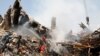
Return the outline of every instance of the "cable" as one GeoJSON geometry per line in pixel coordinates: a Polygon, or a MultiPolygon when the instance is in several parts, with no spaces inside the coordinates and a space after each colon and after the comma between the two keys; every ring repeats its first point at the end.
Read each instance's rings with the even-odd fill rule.
{"type": "Polygon", "coordinates": [[[89,27],[89,19],[87,7],[86,0],[83,0],[85,12],[86,18],[86,22],[89,27]]]}
{"type": "Polygon", "coordinates": [[[88,12],[87,7],[86,0],[83,0],[85,12],[86,16],[88,16],[88,12]]]}

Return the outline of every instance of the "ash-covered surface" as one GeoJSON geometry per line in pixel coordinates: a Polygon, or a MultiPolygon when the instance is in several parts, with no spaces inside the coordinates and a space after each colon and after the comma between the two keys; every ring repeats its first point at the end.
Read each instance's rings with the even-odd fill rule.
{"type": "MultiPolygon", "coordinates": [[[[56,21],[55,23],[56,18],[54,17],[53,16],[52,22],[51,29],[49,29],[44,26],[43,26],[39,23],[35,21],[30,21],[30,20],[26,12],[24,11],[22,11],[22,7],[20,5],[20,1],[18,0],[16,0],[12,8],[11,6],[7,11],[8,12],[4,15],[4,19],[0,14],[0,56],[99,56],[100,54],[100,29],[98,29],[93,32],[86,26],[82,23],[81,22],[80,26],[83,30],[83,32],[79,32],[81,33],[77,34],[77,36],[72,34],[72,31],[71,31],[66,35],[68,36],[64,36],[58,33],[62,33],[56,29],[56,21]]],[[[87,23],[89,26],[89,18],[85,18],[87,19],[87,23]]]]}

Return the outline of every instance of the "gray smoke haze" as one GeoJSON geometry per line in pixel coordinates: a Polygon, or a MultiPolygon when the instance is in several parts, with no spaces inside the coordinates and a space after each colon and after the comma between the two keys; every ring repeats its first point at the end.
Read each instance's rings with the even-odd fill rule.
{"type": "Polygon", "coordinates": [[[34,28],[29,27],[29,22],[24,23],[26,24],[16,27],[18,28],[13,28],[12,30],[16,32],[18,35],[27,36],[33,37],[34,35],[36,38],[40,38],[38,34],[32,29],[34,28]]]}
{"type": "Polygon", "coordinates": [[[92,31],[88,28],[86,28],[79,31],[81,32],[79,32],[75,34],[74,34],[72,30],[70,31],[66,31],[66,32],[62,29],[60,29],[56,27],[56,28],[51,31],[50,34],[52,37],[52,39],[50,39],[51,43],[50,42],[51,46],[51,50],[53,50],[58,53],[61,54],[62,51],[67,53],[69,52],[66,48],[59,44],[56,44],[60,42],[63,43],[67,44],[67,43],[71,44],[68,42],[72,42],[74,45],[75,42],[80,40],[82,36],[83,37],[87,35],[92,33],[92,31]],[[66,50],[67,51],[65,51],[65,50],[66,50]]]}
{"type": "Polygon", "coordinates": [[[65,40],[65,34],[62,30],[55,28],[57,29],[53,29],[50,33],[50,34],[52,37],[52,39],[50,39],[51,43],[49,44],[51,44],[51,48],[50,49],[58,53],[60,53],[60,51],[62,48],[62,46],[61,45],[57,45],[57,42],[64,42],[65,40]]]}

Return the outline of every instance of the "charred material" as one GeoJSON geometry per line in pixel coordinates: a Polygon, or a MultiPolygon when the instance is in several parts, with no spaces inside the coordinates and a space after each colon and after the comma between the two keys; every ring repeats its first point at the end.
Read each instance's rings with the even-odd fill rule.
{"type": "Polygon", "coordinates": [[[12,14],[12,22],[14,25],[14,26],[18,25],[19,18],[20,16],[20,12],[22,8],[20,6],[19,0],[16,0],[13,7],[12,14]]]}
{"type": "Polygon", "coordinates": [[[6,14],[4,20],[5,18],[5,30],[6,28],[10,29],[11,27],[11,14],[10,16],[11,12],[11,8],[9,8],[7,12],[7,16],[6,14]]]}
{"type": "Polygon", "coordinates": [[[37,55],[39,56],[45,54],[43,55],[47,55],[46,42],[47,44],[46,39],[46,35],[47,37],[46,31],[47,33],[47,28],[43,26],[35,21],[34,21],[30,23],[28,15],[23,11],[21,11],[21,9],[20,4],[18,0],[16,0],[14,4],[13,8],[9,8],[7,12],[4,17],[4,19],[0,16],[1,21],[2,21],[0,25],[2,29],[0,29],[0,56],[3,56],[3,54],[6,56],[8,55],[13,56],[19,55],[21,56],[25,55],[26,56],[37,56],[37,55]],[[15,25],[16,26],[24,26],[22,25],[26,23],[27,22],[28,22],[30,26],[30,28],[31,26],[36,33],[37,31],[40,32],[36,34],[40,36],[38,37],[42,37],[39,39],[35,37],[37,36],[27,36],[17,35],[17,33],[13,31],[13,24],[16,29],[15,25]],[[42,40],[42,44],[40,43],[42,40]],[[12,30],[9,30],[10,29],[12,30]]]}
{"type": "Polygon", "coordinates": [[[1,14],[0,17],[0,24],[3,20],[3,18],[1,14]]]}
{"type": "Polygon", "coordinates": [[[39,25],[40,24],[34,21],[32,22],[30,22],[30,26],[34,27],[32,28],[37,28],[39,25]]]}
{"type": "Polygon", "coordinates": [[[19,25],[22,25],[29,21],[29,18],[27,14],[23,11],[22,10],[21,15],[19,21],[19,25]]]}
{"type": "Polygon", "coordinates": [[[4,19],[1,26],[3,29],[7,30],[11,28],[11,9],[10,7],[4,17],[4,19]]]}
{"type": "Polygon", "coordinates": [[[88,55],[93,56],[99,56],[100,54],[100,32],[99,34],[100,31],[98,30],[97,30],[95,31],[91,34],[87,36],[85,36],[85,38],[75,42],[66,42],[68,43],[64,42],[59,42],[56,44],[61,44],[61,45],[66,47],[66,45],[68,50],[69,48],[70,54],[72,54],[76,56],[90,56],[88,55]],[[88,38],[87,39],[87,37],[88,37],[88,38]],[[69,47],[68,48],[68,46],[69,46],[69,47]],[[89,50],[90,50],[90,51],[89,52],[89,50]]]}

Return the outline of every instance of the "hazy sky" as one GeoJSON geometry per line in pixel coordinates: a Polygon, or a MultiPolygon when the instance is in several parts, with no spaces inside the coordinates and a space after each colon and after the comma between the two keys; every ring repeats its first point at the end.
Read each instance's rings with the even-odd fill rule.
{"type": "MultiPolygon", "coordinates": [[[[51,19],[54,15],[57,19],[57,27],[66,31],[68,31],[72,29],[74,32],[78,32],[80,28],[79,29],[79,24],[82,22],[86,23],[85,22],[85,16],[86,18],[85,12],[83,0],[21,0],[21,6],[23,7],[23,11],[24,9],[29,15],[33,20],[33,18],[37,21],[41,23],[42,25],[46,25],[45,26],[50,28],[51,23],[51,19]]],[[[100,27],[99,23],[100,25],[100,15],[99,17],[100,13],[100,0],[86,0],[87,7],[89,18],[90,16],[90,28],[94,30],[95,29],[99,28],[100,27]]],[[[3,15],[4,15],[9,7],[9,6],[13,4],[15,0],[0,0],[0,14],[3,15]]]]}

